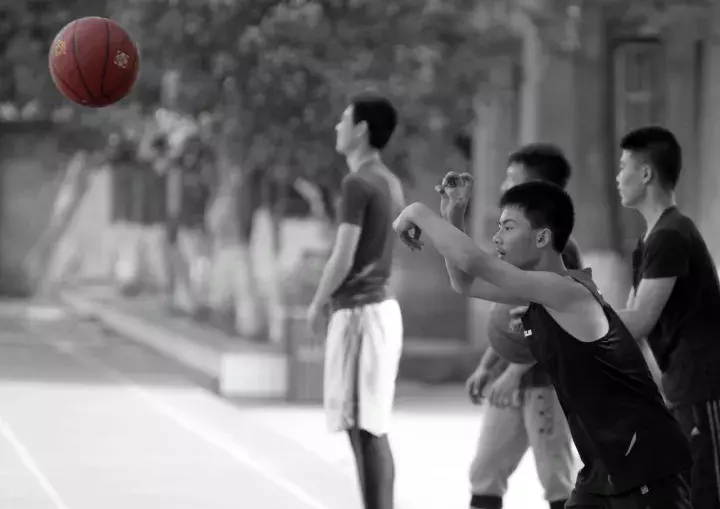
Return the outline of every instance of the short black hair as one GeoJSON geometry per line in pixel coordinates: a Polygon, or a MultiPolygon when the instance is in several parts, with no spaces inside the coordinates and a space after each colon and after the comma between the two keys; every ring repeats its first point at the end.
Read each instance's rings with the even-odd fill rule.
{"type": "Polygon", "coordinates": [[[397,111],[389,100],[382,96],[371,94],[362,94],[352,99],[351,104],[353,108],[353,121],[356,125],[361,122],[366,122],[368,127],[368,142],[371,147],[378,150],[383,150],[388,143],[397,125],[397,111]]]}
{"type": "Polygon", "coordinates": [[[523,146],[515,152],[511,153],[508,159],[508,164],[521,164],[532,178],[552,183],[564,189],[568,182],[571,175],[571,167],[562,150],[558,147],[554,145],[546,143],[531,143],[523,146]]]}
{"type": "Polygon", "coordinates": [[[657,126],[648,126],[631,131],[622,138],[620,145],[621,149],[626,150],[642,158],[652,167],[658,178],[660,185],[667,190],[674,190],[678,182],[682,167],[682,150],[675,136],[668,129],[657,126]]]}
{"type": "Polygon", "coordinates": [[[565,248],[574,226],[575,214],[572,199],[561,187],[551,183],[542,181],[530,181],[513,187],[506,191],[500,199],[500,208],[515,207],[521,209],[533,228],[548,228],[552,233],[552,244],[555,251],[561,253],[565,248]]]}

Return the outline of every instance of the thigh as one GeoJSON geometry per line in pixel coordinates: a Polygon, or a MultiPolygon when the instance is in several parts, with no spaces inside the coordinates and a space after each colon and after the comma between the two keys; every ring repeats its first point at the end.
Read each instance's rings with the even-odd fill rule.
{"type": "Polygon", "coordinates": [[[381,303],[364,306],[359,310],[360,314],[359,331],[360,336],[361,374],[364,389],[373,395],[392,398],[395,394],[386,394],[389,389],[394,389],[402,350],[403,338],[403,329],[402,318],[399,305],[395,300],[388,300],[381,303]]]}
{"type": "Polygon", "coordinates": [[[326,340],[325,351],[323,388],[324,398],[324,405],[328,427],[332,431],[340,431],[357,426],[358,401],[357,396],[357,375],[358,341],[357,333],[352,332],[357,329],[357,315],[352,310],[342,309],[333,313],[330,319],[326,340]]]}
{"type": "Polygon", "coordinates": [[[488,404],[484,406],[481,425],[476,448],[476,452],[471,467],[471,478],[481,477],[491,471],[508,477],[514,472],[525,453],[528,446],[528,439],[523,420],[522,409],[513,407],[498,408],[488,404]]]}
{"type": "Polygon", "coordinates": [[[539,478],[545,490],[545,496],[550,501],[567,499],[574,486],[579,467],[579,462],[576,457],[568,424],[554,388],[550,387],[535,387],[525,390],[524,419],[530,446],[533,452],[539,478]]]}
{"type": "Polygon", "coordinates": [[[378,304],[372,304],[358,309],[359,317],[359,370],[357,381],[359,412],[359,426],[374,435],[379,436],[386,434],[389,430],[394,398],[400,358],[402,353],[402,319],[398,303],[392,299],[378,304]]]}
{"type": "Polygon", "coordinates": [[[524,420],[530,444],[538,462],[547,462],[556,467],[567,467],[574,464],[574,458],[573,443],[568,424],[554,388],[550,387],[535,387],[525,390],[524,413],[524,420]]]}
{"type": "Polygon", "coordinates": [[[674,413],[683,431],[689,439],[693,458],[693,465],[688,476],[693,504],[697,509],[720,509],[720,403],[716,401],[709,401],[694,405],[685,405],[675,409],[674,413]]]}

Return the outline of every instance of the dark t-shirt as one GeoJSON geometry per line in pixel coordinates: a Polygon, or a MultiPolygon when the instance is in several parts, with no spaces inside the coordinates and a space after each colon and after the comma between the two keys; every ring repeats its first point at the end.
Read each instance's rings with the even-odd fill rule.
{"type": "Polygon", "coordinates": [[[339,216],[339,222],[361,227],[361,232],[352,267],[347,277],[332,297],[332,305],[334,309],[360,306],[383,301],[389,296],[388,285],[393,259],[393,251],[396,237],[391,225],[404,206],[403,192],[399,179],[380,163],[371,162],[364,165],[356,172],[348,174],[343,180],[339,216]]]}
{"type": "MultiPolygon", "coordinates": [[[[532,387],[547,387],[553,385],[548,375],[542,367],[536,364],[525,373],[521,380],[521,388],[532,387]]],[[[581,269],[583,264],[579,248],[573,239],[570,238],[562,254],[562,257],[566,268],[570,270],[577,270],[581,269]]]]}
{"type": "Polygon", "coordinates": [[[642,279],[677,278],[669,298],[648,338],[648,342],[662,373],[662,384],[665,395],[671,405],[696,403],[720,397],[720,324],[717,317],[720,312],[720,286],[716,267],[702,236],[691,219],[684,215],[675,207],[670,207],[661,216],[645,242],[641,238],[633,254],[633,286],[636,291],[642,279]]]}
{"type": "Polygon", "coordinates": [[[666,407],[638,345],[618,315],[603,299],[587,271],[568,271],[567,275],[586,287],[602,306],[609,323],[608,334],[593,342],[581,342],[562,328],[542,305],[532,303],[523,318],[524,334],[530,338],[533,355],[549,374],[568,422],[573,439],[584,465],[576,482],[576,491],[605,495],[618,494],[684,471],[691,465],[689,444],[677,422],[666,407]]]}

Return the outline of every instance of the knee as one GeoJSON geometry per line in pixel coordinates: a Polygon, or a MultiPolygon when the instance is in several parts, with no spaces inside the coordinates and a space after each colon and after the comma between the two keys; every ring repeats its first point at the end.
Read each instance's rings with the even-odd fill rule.
{"type": "Polygon", "coordinates": [[[574,487],[574,483],[577,469],[573,457],[558,457],[555,461],[538,464],[538,476],[544,491],[545,499],[550,502],[556,501],[565,500],[570,496],[574,487]]]}

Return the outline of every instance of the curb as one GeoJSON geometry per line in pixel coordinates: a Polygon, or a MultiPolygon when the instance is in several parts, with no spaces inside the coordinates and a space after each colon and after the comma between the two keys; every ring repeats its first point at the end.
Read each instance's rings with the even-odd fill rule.
{"type": "Polygon", "coordinates": [[[177,362],[186,367],[210,377],[214,381],[218,394],[225,397],[240,397],[268,399],[286,399],[288,387],[288,362],[285,354],[279,352],[225,351],[202,344],[183,335],[134,316],[130,313],[119,311],[111,306],[100,304],[89,298],[66,292],[61,295],[61,301],[78,315],[95,319],[121,336],[148,347],[177,362]]]}

